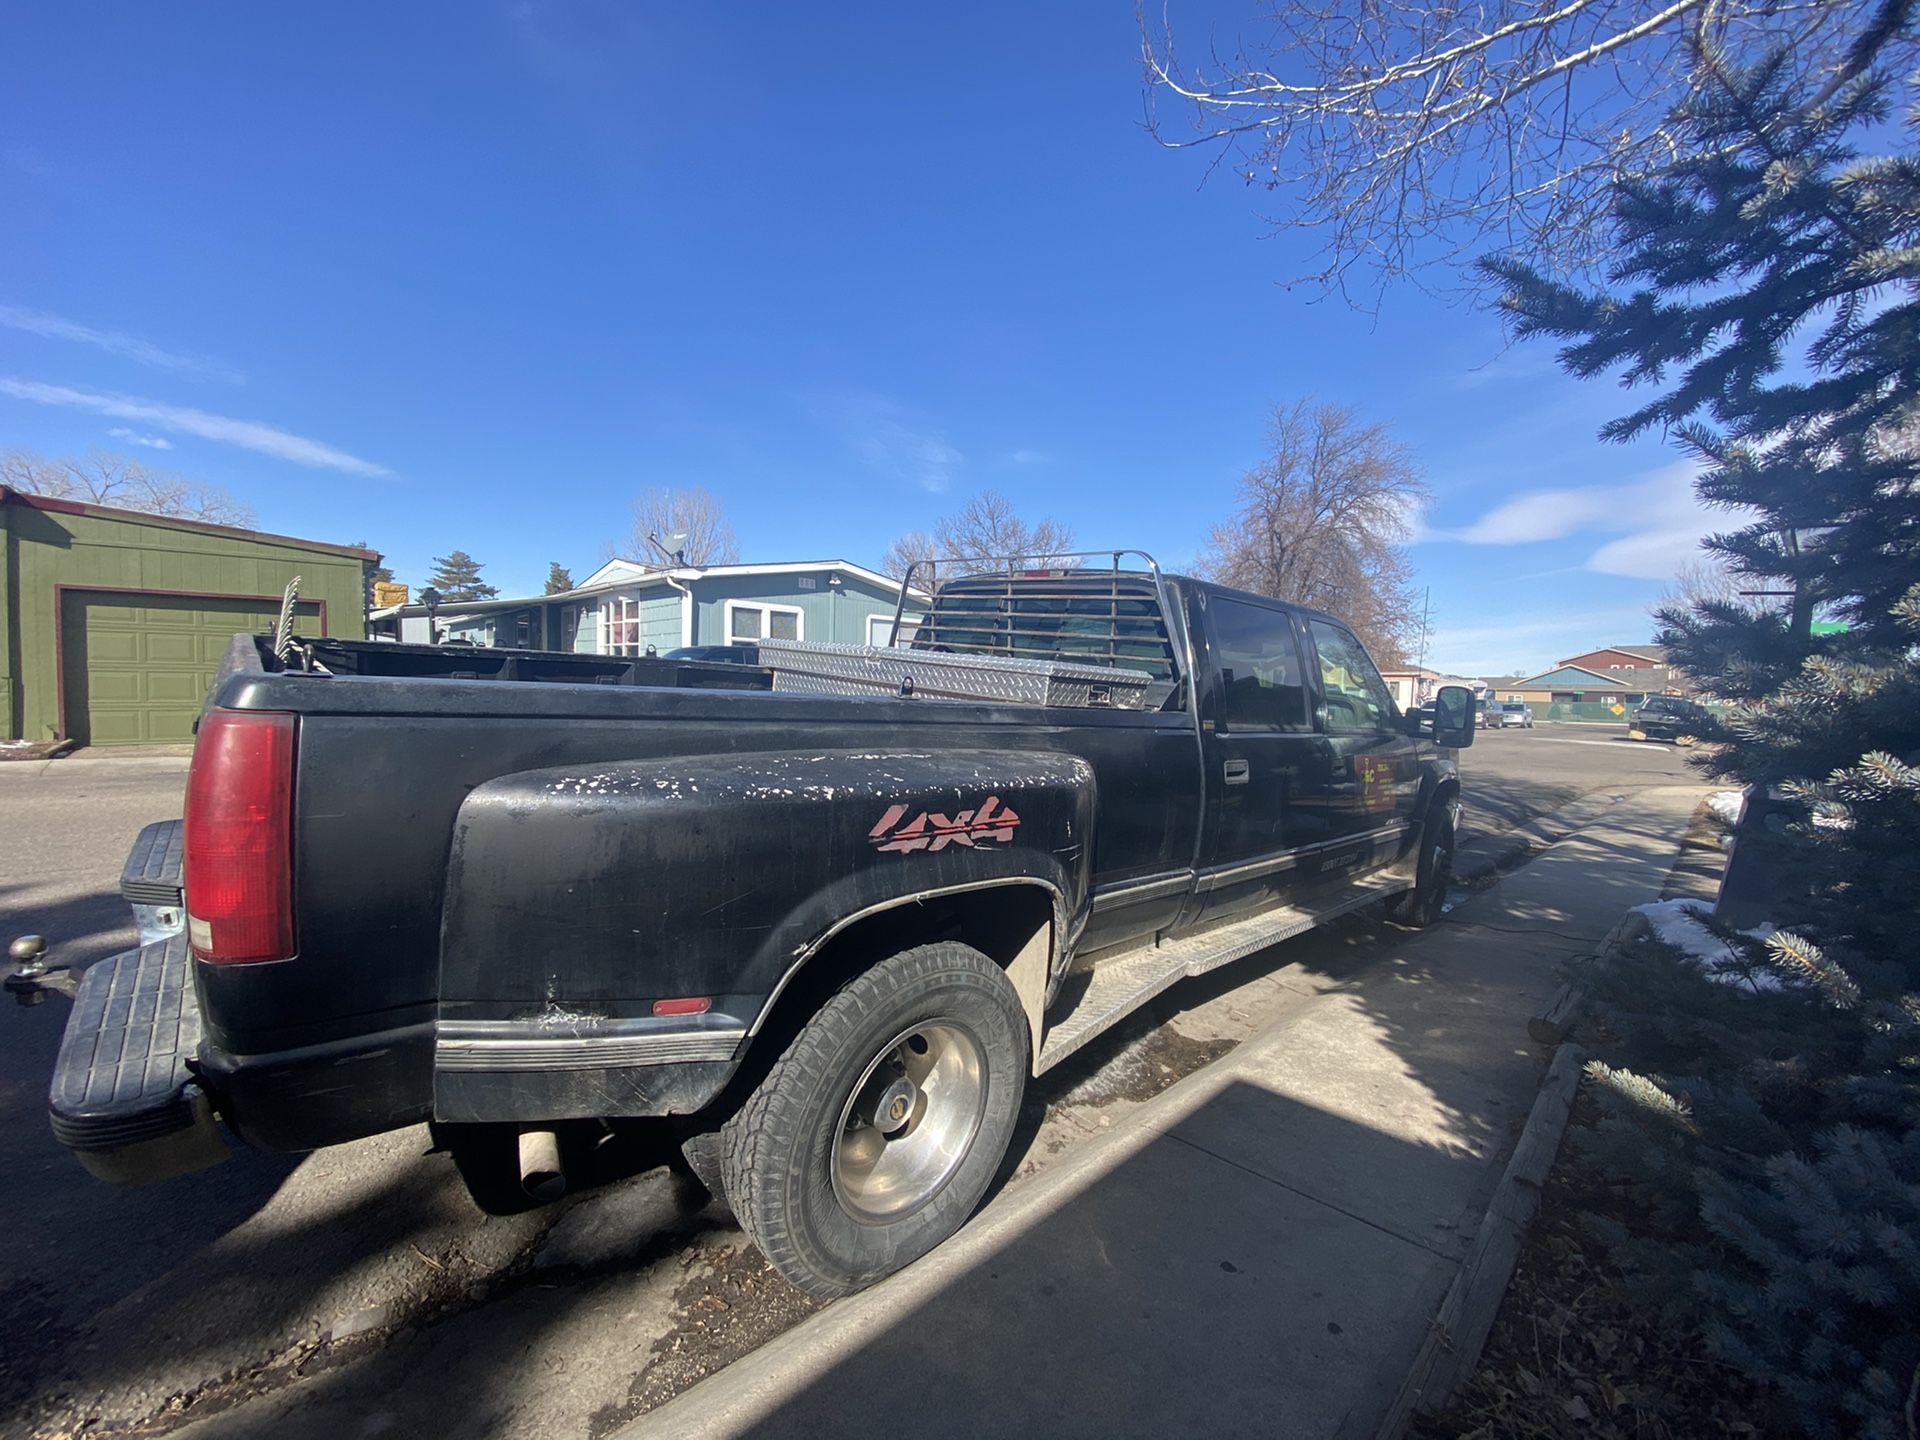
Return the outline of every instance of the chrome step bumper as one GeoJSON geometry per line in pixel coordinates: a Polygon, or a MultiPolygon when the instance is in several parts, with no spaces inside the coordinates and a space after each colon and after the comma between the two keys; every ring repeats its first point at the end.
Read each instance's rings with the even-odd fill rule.
{"type": "Polygon", "coordinates": [[[183,933],[92,964],[80,979],[57,1058],[49,1100],[53,1133],[96,1177],[120,1183],[143,1183],[206,1168],[226,1158],[227,1148],[214,1119],[211,1104],[188,1068],[203,1035],[201,1017],[191,982],[191,960],[183,933]]]}

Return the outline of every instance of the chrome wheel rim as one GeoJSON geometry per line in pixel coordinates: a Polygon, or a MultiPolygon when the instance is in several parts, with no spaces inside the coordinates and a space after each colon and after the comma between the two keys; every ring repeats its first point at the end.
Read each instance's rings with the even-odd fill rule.
{"type": "Polygon", "coordinates": [[[971,1031],[949,1020],[922,1022],[902,1032],[880,1050],[866,1066],[841,1109],[831,1151],[832,1186],[837,1200],[856,1220],[893,1221],[919,1210],[940,1192],[968,1154],[985,1112],[987,1090],[985,1052],[971,1031]]]}

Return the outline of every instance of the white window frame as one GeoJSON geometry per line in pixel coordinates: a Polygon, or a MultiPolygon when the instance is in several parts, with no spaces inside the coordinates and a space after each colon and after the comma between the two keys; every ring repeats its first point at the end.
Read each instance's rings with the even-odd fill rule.
{"type": "Polygon", "coordinates": [[[642,652],[640,639],[643,604],[637,597],[628,595],[614,595],[606,598],[602,603],[602,626],[603,654],[637,656],[642,652]]]}
{"type": "MultiPolygon", "coordinates": [[[[889,611],[868,616],[866,623],[866,645],[883,649],[887,644],[885,633],[894,623],[894,612],[889,611]],[[876,639],[876,626],[880,636],[876,639]]],[[[902,634],[910,639],[921,617],[909,613],[900,615],[899,623],[902,634]]]]}
{"type": "Polygon", "coordinates": [[[753,639],[769,639],[770,618],[775,612],[793,615],[795,619],[795,640],[805,640],[805,613],[800,607],[755,600],[730,600],[723,601],[723,644],[734,644],[737,640],[749,642],[753,639]],[[754,637],[737,637],[734,626],[734,614],[737,609],[758,610],[762,615],[760,634],[754,637]]]}

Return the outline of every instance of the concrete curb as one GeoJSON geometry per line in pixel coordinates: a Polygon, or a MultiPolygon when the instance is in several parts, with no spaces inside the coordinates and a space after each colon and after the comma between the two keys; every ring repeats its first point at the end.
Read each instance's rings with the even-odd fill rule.
{"type": "Polygon", "coordinates": [[[1603,938],[1592,955],[1579,963],[1546,1006],[1528,1022],[1529,1037],[1542,1045],[1559,1045],[1572,1035],[1584,1010],[1588,985],[1596,967],[1605,965],[1620,950],[1651,932],[1651,926],[1645,915],[1637,911],[1629,911],[1603,938]]]}
{"type": "Polygon", "coordinates": [[[1558,1047],[1503,1176],[1486,1211],[1470,1251],[1440,1307],[1393,1406],[1378,1433],[1381,1440],[1399,1440],[1416,1411],[1442,1409],[1476,1369],[1514,1271],[1529,1226],[1566,1129],[1587,1058],[1581,1046],[1565,1042],[1577,1025],[1591,974],[1650,931],[1646,916],[1631,909],[1610,929],[1593,954],[1563,986],[1545,1010],[1527,1023],[1530,1039],[1558,1047]]]}
{"type": "Polygon", "coordinates": [[[1441,1409],[1477,1366],[1514,1270],[1545,1181],[1556,1159],[1582,1075],[1584,1052],[1578,1046],[1562,1045],[1547,1073],[1518,1142],[1479,1226],[1473,1243],[1430,1326],[1426,1338],[1393,1405],[1378,1432],[1380,1440],[1399,1440],[1417,1410],[1441,1409]]]}

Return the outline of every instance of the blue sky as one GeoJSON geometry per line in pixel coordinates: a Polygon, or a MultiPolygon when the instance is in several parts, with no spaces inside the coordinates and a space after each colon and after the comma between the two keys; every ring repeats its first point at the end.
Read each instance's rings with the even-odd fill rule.
{"type": "MultiPolygon", "coordinates": [[[[262,529],[374,545],[416,586],[437,554],[464,547],[506,593],[537,591],[551,559],[590,571],[643,487],[703,484],[723,499],[750,561],[840,556],[872,565],[888,541],[990,486],[1070,523],[1086,545],[1146,545],[1172,567],[1191,560],[1260,451],[1269,408],[1310,393],[1386,423],[1424,464],[1435,498],[1413,558],[1432,595],[1431,662],[1472,674],[1536,668],[1602,641],[1645,641],[1647,604],[1709,521],[1696,512],[1678,454],[1658,443],[1601,445],[1596,427],[1626,404],[1618,389],[1559,377],[1543,347],[1508,349],[1492,316],[1397,289],[1375,317],[1279,284],[1308,263],[1306,241],[1272,236],[1270,198],[1145,134],[1133,7],[1114,3],[961,7],[512,4],[39,6],[14,11],[0,127],[0,445],[57,454],[111,448],[228,488],[256,507],[262,529]]],[[[1205,33],[1206,13],[1176,5],[1185,37],[1205,33]]],[[[1250,11],[1221,0],[1213,16],[1227,27],[1250,11]]]]}

